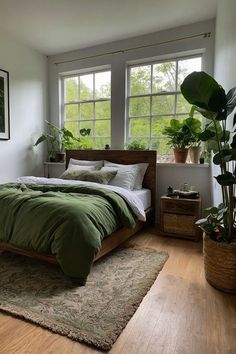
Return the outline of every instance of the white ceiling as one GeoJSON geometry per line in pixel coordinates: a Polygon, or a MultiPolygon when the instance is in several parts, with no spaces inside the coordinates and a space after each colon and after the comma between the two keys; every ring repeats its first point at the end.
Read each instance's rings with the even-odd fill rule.
{"type": "Polygon", "coordinates": [[[0,0],[0,28],[22,42],[47,55],[55,54],[103,43],[131,37],[204,20],[214,18],[216,13],[216,4],[217,0],[0,0]]]}

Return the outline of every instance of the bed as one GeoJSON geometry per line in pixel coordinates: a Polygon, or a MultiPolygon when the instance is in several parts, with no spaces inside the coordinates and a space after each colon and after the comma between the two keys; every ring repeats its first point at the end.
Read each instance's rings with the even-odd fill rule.
{"type": "MultiPolygon", "coordinates": [[[[74,259],[73,271],[68,268],[63,269],[60,259],[53,245],[54,240],[47,240],[49,246],[45,248],[39,246],[36,252],[33,247],[23,247],[17,242],[12,242],[14,239],[14,233],[12,238],[7,240],[0,236],[0,250],[4,250],[28,256],[52,263],[57,264],[59,263],[65,274],[69,275],[76,282],[81,285],[85,284],[92,263],[106,254],[115,248],[142,228],[145,224],[142,218],[132,217],[133,213],[127,202],[129,202],[129,195],[124,203],[124,196],[118,194],[113,191],[101,189],[94,191],[95,186],[85,185],[76,186],[77,184],[68,186],[66,181],[64,186],[60,182],[55,186],[51,185],[53,179],[44,179],[44,182],[32,184],[22,183],[18,182],[17,186],[10,186],[9,195],[14,188],[14,193],[20,193],[20,199],[26,194],[30,195],[30,200],[40,197],[43,203],[40,210],[39,205],[35,205],[35,210],[40,212],[29,218],[39,219],[43,213],[48,214],[47,210],[56,218],[58,214],[53,208],[60,205],[60,199],[54,200],[54,204],[49,205],[48,198],[55,198],[54,193],[58,199],[58,195],[68,195],[75,201],[76,196],[84,193],[83,197],[85,201],[83,206],[87,206],[87,200],[97,200],[98,204],[97,209],[102,211],[101,218],[108,208],[99,204],[101,198],[105,198],[113,205],[116,212],[120,212],[119,221],[115,229],[111,229],[111,233],[102,239],[100,244],[96,245],[89,254],[79,252],[79,244],[72,247],[71,254],[67,253],[67,257],[74,259]],[[80,272],[80,267],[83,258],[87,258],[83,262],[89,260],[88,265],[86,270],[80,272]],[[129,210],[124,212],[120,210],[121,202],[125,204],[123,207],[129,210]],[[49,249],[50,245],[50,251],[44,251],[49,249]],[[124,221],[120,222],[123,217],[124,221]],[[132,220],[135,219],[135,224],[132,220]],[[38,249],[43,249],[39,252],[38,249]],[[51,249],[55,250],[52,253],[51,249]]],[[[91,161],[106,160],[125,165],[141,163],[148,163],[148,167],[145,174],[143,182],[143,189],[134,192],[143,204],[146,222],[153,222],[155,213],[156,170],[156,151],[136,151],[114,150],[66,150],[66,168],[68,167],[70,159],[91,161]]],[[[30,231],[25,230],[21,230],[28,239],[30,236],[30,231]]],[[[64,240],[69,244],[72,242],[72,237],[64,240]]],[[[76,234],[75,226],[70,235],[76,234]]],[[[71,226],[73,222],[67,222],[67,226],[71,226]]],[[[60,219],[67,219],[61,214],[60,219]]],[[[6,220],[10,216],[6,214],[6,220]]],[[[64,245],[65,250],[68,247],[64,245]]],[[[79,211],[85,207],[81,207],[79,211]]],[[[100,228],[104,226],[100,224],[100,228]]]]}

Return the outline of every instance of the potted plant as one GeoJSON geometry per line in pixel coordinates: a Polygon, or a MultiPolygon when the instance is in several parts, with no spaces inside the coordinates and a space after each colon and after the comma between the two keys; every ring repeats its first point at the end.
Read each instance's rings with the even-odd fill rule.
{"type": "Polygon", "coordinates": [[[167,136],[168,140],[168,144],[173,148],[175,160],[176,163],[185,163],[187,158],[189,146],[193,140],[193,133],[195,125],[200,124],[200,121],[190,116],[182,121],[177,119],[173,119],[170,121],[170,125],[165,127],[162,133],[167,136]]]}
{"type": "MultiPolygon", "coordinates": [[[[41,143],[45,141],[47,142],[48,153],[48,157],[51,162],[64,162],[64,155],[65,157],[64,150],[67,149],[76,148],[80,149],[86,147],[86,142],[80,137],[75,137],[72,132],[65,128],[59,128],[50,122],[46,121],[48,129],[48,132],[43,134],[39,137],[34,145],[36,146],[41,143]]],[[[91,129],[80,129],[80,135],[84,137],[90,134],[91,129]]]]}
{"type": "Polygon", "coordinates": [[[215,287],[224,291],[236,293],[236,235],[235,212],[235,196],[234,192],[236,181],[236,170],[235,166],[236,156],[236,130],[232,128],[236,123],[236,114],[232,117],[236,104],[236,88],[233,88],[226,94],[224,89],[209,75],[204,72],[194,72],[186,77],[181,86],[182,93],[187,101],[196,106],[196,109],[208,120],[204,130],[200,135],[201,141],[213,141],[214,151],[213,163],[219,166],[220,170],[220,174],[215,177],[221,188],[222,200],[222,204],[206,209],[206,217],[196,222],[204,232],[204,257],[206,280],[215,287]]]}
{"type": "Polygon", "coordinates": [[[147,146],[146,143],[138,140],[134,140],[130,142],[127,146],[127,150],[147,150],[147,146]]]}
{"type": "MultiPolygon", "coordinates": [[[[194,119],[190,120],[190,125],[189,125],[191,133],[190,143],[189,152],[190,161],[193,163],[198,163],[200,162],[201,148],[201,142],[200,135],[202,132],[201,125],[201,121],[198,119],[194,119]]],[[[190,118],[194,118],[194,111],[195,113],[197,107],[193,105],[190,111],[189,116],[190,118]]]]}

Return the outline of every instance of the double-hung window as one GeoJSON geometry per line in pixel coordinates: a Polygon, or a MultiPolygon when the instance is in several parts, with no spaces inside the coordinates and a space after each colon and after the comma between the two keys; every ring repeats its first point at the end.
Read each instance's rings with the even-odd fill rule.
{"type": "Polygon", "coordinates": [[[86,138],[86,142],[87,146],[96,149],[104,149],[104,146],[111,143],[111,72],[107,70],[85,73],[80,73],[76,75],[66,76],[62,78],[62,119],[65,127],[72,132],[75,136],[79,136],[79,131],[84,128],[91,129],[90,136],[86,138]]]}
{"type": "Polygon", "coordinates": [[[135,140],[146,145],[147,148],[156,149],[160,160],[164,161],[169,159],[171,154],[171,150],[167,143],[167,139],[162,132],[164,127],[169,125],[171,119],[175,118],[181,120],[187,118],[191,107],[181,94],[180,86],[186,76],[193,71],[201,71],[202,59],[200,55],[197,56],[184,58],[178,58],[170,60],[134,65],[128,67],[128,96],[127,119],[127,144],[135,140]]]}

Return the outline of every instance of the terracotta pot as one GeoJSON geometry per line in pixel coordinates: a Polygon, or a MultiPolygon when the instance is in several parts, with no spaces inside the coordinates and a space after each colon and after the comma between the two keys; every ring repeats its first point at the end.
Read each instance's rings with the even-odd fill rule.
{"type": "Polygon", "coordinates": [[[236,242],[231,243],[221,242],[217,242],[211,239],[208,235],[204,234],[203,239],[203,250],[205,271],[205,275],[208,282],[214,287],[225,292],[230,293],[236,294],[236,242]]]}
{"type": "Polygon", "coordinates": [[[201,151],[201,147],[199,146],[195,146],[197,147],[190,147],[189,152],[190,161],[193,163],[199,163],[201,151]]]}
{"type": "Polygon", "coordinates": [[[174,152],[175,162],[178,163],[185,163],[187,158],[188,152],[188,148],[174,148],[174,152]]]}

